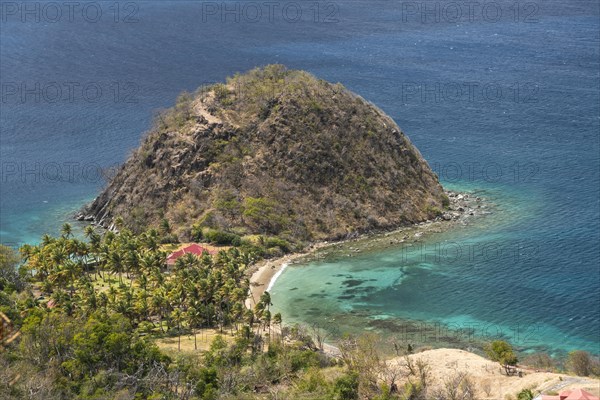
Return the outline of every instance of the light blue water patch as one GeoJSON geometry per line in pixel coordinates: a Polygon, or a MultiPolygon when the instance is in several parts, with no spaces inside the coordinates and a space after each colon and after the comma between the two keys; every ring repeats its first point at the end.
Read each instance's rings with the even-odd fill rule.
{"type": "MultiPolygon", "coordinates": [[[[433,324],[438,323],[450,330],[450,339],[455,334],[468,339],[469,332],[479,340],[493,340],[499,338],[509,340],[523,351],[543,350],[563,354],[568,351],[579,348],[597,353],[596,332],[584,328],[598,323],[594,301],[595,293],[589,293],[585,296],[570,294],[567,289],[584,284],[593,287],[594,283],[569,271],[567,280],[558,276],[548,277],[548,271],[540,264],[545,258],[548,244],[533,237],[511,234],[512,229],[529,218],[503,218],[504,213],[513,213],[510,202],[515,193],[504,196],[482,191],[500,205],[490,221],[485,217],[471,226],[430,236],[410,247],[393,247],[373,255],[367,254],[319,264],[314,262],[306,266],[291,266],[282,274],[274,288],[272,297],[276,309],[291,315],[293,320],[300,322],[322,321],[324,315],[349,315],[364,326],[369,326],[369,319],[423,321],[433,324]],[[561,317],[550,311],[568,306],[570,311],[567,317],[561,317]],[[341,284],[340,279],[357,280],[356,288],[349,288],[341,284]],[[333,282],[326,290],[322,289],[322,282],[333,282]]],[[[585,267],[571,261],[571,268],[585,267]]],[[[522,199],[515,203],[529,204],[522,199]]],[[[517,214],[528,215],[521,210],[517,214]]]]}
{"type": "MultiPolygon", "coordinates": [[[[600,320],[600,204],[598,200],[600,157],[600,64],[600,26],[598,1],[541,2],[533,23],[509,18],[492,23],[479,16],[474,21],[422,23],[419,18],[404,20],[401,1],[356,1],[339,3],[335,23],[312,20],[314,3],[305,4],[302,22],[290,23],[280,16],[273,21],[222,21],[219,15],[202,21],[202,2],[141,1],[137,23],[113,23],[109,17],[93,24],[82,21],[59,23],[23,23],[17,18],[0,23],[0,76],[3,84],[97,83],[105,92],[96,102],[88,102],[80,95],[72,101],[2,101],[0,112],[0,241],[13,243],[36,242],[43,233],[56,234],[69,215],[100,192],[105,180],[81,179],[68,182],[14,173],[10,168],[23,163],[26,171],[54,164],[75,163],[109,168],[123,163],[150,125],[154,110],[173,105],[178,94],[255,67],[276,62],[315,73],[319,78],[340,82],[389,113],[418,148],[445,186],[466,189],[497,201],[497,209],[480,224],[442,234],[425,243],[425,256],[391,250],[365,258],[353,255],[323,267],[289,267],[273,289],[275,305],[285,311],[284,318],[311,321],[346,317],[356,324],[372,315],[411,316],[437,321],[467,318],[505,326],[535,322],[545,327],[544,341],[558,349],[569,341],[598,353],[600,320]],[[499,89],[502,96],[490,97],[479,89],[473,99],[464,92],[457,98],[448,98],[443,88],[468,83],[499,89]],[[132,101],[114,100],[114,84],[133,84],[132,101]],[[360,277],[361,283],[351,287],[344,274],[360,277]],[[461,257],[452,257],[453,243],[462,247],[461,257]]],[[[516,2],[503,0],[497,3],[508,11],[516,2]]]]}

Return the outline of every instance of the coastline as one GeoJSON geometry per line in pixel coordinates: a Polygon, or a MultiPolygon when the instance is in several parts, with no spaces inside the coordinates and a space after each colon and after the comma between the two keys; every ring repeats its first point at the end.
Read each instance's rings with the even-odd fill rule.
{"type": "Polygon", "coordinates": [[[435,219],[396,228],[386,232],[366,233],[354,238],[337,241],[323,241],[314,243],[302,252],[289,254],[279,258],[270,260],[264,260],[256,264],[250,271],[250,292],[246,301],[247,308],[253,308],[267,288],[272,288],[276,280],[287,267],[299,262],[321,259],[327,256],[348,256],[365,251],[375,251],[380,250],[404,243],[409,243],[422,240],[424,235],[444,232],[458,225],[463,226],[469,225],[473,219],[477,219],[491,213],[492,205],[485,199],[469,192],[445,191],[451,201],[448,209],[435,219]]]}
{"type": "Polygon", "coordinates": [[[253,308],[265,291],[272,286],[275,281],[287,266],[298,260],[311,254],[315,251],[331,244],[327,242],[320,242],[311,246],[308,250],[304,252],[288,254],[279,258],[271,260],[262,260],[253,267],[250,279],[250,292],[246,302],[247,308],[253,308]]]}

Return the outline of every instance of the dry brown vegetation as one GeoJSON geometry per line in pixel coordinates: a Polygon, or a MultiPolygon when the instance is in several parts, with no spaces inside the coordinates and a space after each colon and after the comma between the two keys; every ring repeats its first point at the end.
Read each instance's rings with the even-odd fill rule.
{"type": "MultiPolygon", "coordinates": [[[[547,393],[558,390],[577,388],[583,388],[596,395],[600,394],[600,383],[599,379],[577,377],[566,374],[546,372],[523,368],[524,372],[523,377],[513,376],[507,376],[499,364],[467,351],[455,349],[434,349],[408,356],[415,363],[419,360],[429,367],[429,387],[432,393],[446,391],[450,387],[461,387],[457,382],[460,378],[468,378],[475,391],[475,399],[516,399],[517,394],[524,389],[530,389],[535,393],[547,393]]],[[[388,361],[388,364],[392,366],[406,361],[402,356],[388,361]]]]}
{"type": "Polygon", "coordinates": [[[279,65],[273,65],[229,78],[226,84],[218,84],[195,93],[181,95],[174,107],[158,114],[153,129],[108,186],[89,208],[88,213],[105,226],[112,224],[116,216],[121,216],[127,226],[137,231],[166,219],[170,223],[179,239],[198,239],[208,232],[230,232],[242,237],[253,234],[282,239],[280,247],[317,240],[340,238],[359,232],[393,227],[425,220],[437,216],[447,203],[442,187],[418,151],[390,118],[377,108],[338,84],[330,84],[303,71],[290,71],[279,65]]]}

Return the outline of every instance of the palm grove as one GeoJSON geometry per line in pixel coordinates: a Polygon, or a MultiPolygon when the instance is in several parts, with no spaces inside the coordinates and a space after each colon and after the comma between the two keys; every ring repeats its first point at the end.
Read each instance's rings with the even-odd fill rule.
{"type": "MultiPolygon", "coordinates": [[[[181,338],[182,333],[195,333],[200,328],[212,328],[237,334],[240,355],[248,349],[255,352],[262,349],[263,332],[270,330],[271,323],[281,321],[280,315],[270,316],[270,296],[266,292],[252,310],[245,306],[249,285],[246,269],[255,259],[253,252],[236,248],[224,249],[214,256],[188,254],[178,259],[172,268],[166,268],[166,254],[161,248],[161,233],[153,228],[137,236],[126,229],[99,234],[90,226],[85,231],[86,241],[73,238],[70,225],[65,224],[59,237],[44,236],[39,246],[25,245],[20,250],[24,262],[18,274],[2,280],[2,309],[21,330],[22,335],[17,356],[40,368],[50,370],[59,375],[56,382],[67,380],[65,391],[81,394],[82,385],[88,381],[97,382],[99,372],[132,375],[139,379],[159,367],[166,371],[170,361],[146,338],[171,332],[181,338]]],[[[140,386],[139,393],[149,394],[140,386]]],[[[175,393],[171,387],[162,389],[175,393]]]]}
{"type": "MultiPolygon", "coordinates": [[[[285,327],[279,314],[270,314],[271,301],[268,291],[250,309],[246,304],[249,288],[248,267],[265,253],[265,249],[243,241],[239,246],[223,249],[213,256],[184,255],[167,269],[164,242],[170,242],[168,224],[137,235],[120,226],[120,231],[99,233],[89,226],[85,231],[86,240],[74,238],[70,225],[65,224],[59,237],[44,236],[40,245],[23,245],[20,258],[9,248],[0,245],[0,311],[10,318],[22,335],[8,347],[0,348],[0,398],[31,399],[253,399],[257,398],[324,399],[449,399],[459,390],[463,399],[475,399],[477,391],[467,376],[458,376],[446,385],[446,392],[431,389],[429,366],[407,358],[391,366],[375,344],[376,338],[366,335],[357,338],[347,337],[341,340],[338,358],[321,352],[323,332],[299,326],[285,327]],[[155,345],[160,338],[174,337],[180,350],[182,336],[193,340],[192,350],[169,352],[155,345]],[[208,349],[201,350],[196,336],[204,327],[217,333],[208,349]]],[[[573,371],[582,375],[598,374],[598,367],[585,352],[573,352],[569,358],[573,371]]],[[[493,342],[488,349],[489,357],[506,367],[517,362],[511,347],[503,342],[493,342]]],[[[553,360],[542,359],[545,368],[554,368],[553,360]]]]}

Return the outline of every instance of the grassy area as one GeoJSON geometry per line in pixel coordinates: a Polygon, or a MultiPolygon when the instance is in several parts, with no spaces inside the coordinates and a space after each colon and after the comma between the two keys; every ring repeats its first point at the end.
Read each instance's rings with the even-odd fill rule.
{"type": "Polygon", "coordinates": [[[159,348],[162,351],[168,354],[185,353],[195,353],[208,350],[212,342],[216,336],[221,335],[226,342],[233,343],[233,338],[228,332],[219,333],[219,329],[202,329],[196,330],[196,338],[197,350],[195,346],[194,335],[189,333],[181,335],[180,351],[179,348],[179,336],[170,336],[156,339],[155,343],[159,348]]]}
{"type": "MultiPolygon", "coordinates": [[[[93,288],[100,292],[107,291],[113,286],[119,287],[121,281],[118,275],[105,273],[100,277],[96,274],[92,275],[93,288]]],[[[132,279],[128,278],[125,272],[122,276],[122,283],[128,286],[132,284],[132,279]]]]}

